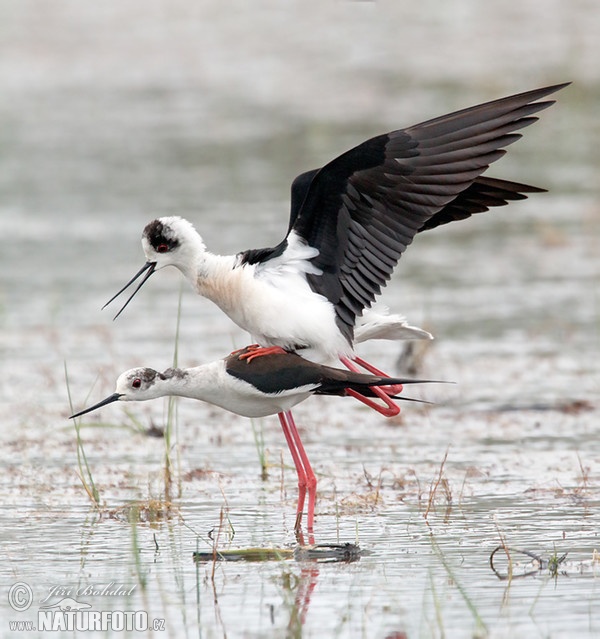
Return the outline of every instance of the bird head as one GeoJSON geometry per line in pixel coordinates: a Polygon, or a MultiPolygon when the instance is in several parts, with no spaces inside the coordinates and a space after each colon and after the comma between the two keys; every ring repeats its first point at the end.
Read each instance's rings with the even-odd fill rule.
{"type": "Polygon", "coordinates": [[[100,402],[90,407],[72,415],[71,418],[78,417],[93,411],[108,404],[118,401],[142,401],[152,399],[166,395],[160,382],[166,379],[165,375],[150,368],[135,368],[122,373],[117,379],[115,392],[100,402]]]}
{"type": "Polygon", "coordinates": [[[154,271],[169,266],[176,266],[185,276],[194,278],[194,269],[198,254],[205,250],[204,243],[192,224],[188,220],[175,216],[155,219],[146,226],[142,235],[142,246],[148,263],[154,264],[154,271]]]}
{"type": "Polygon", "coordinates": [[[144,274],[141,281],[113,319],[118,317],[145,283],[156,270],[169,266],[176,266],[191,282],[195,282],[199,257],[205,252],[205,246],[200,236],[190,222],[180,217],[173,216],[155,219],[145,227],[142,236],[142,245],[147,261],[131,280],[106,303],[103,308],[107,306],[144,274]]]}

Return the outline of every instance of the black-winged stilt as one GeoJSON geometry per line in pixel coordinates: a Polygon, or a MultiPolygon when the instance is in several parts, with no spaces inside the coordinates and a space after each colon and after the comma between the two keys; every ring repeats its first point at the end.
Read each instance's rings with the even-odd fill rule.
{"type": "Polygon", "coordinates": [[[305,498],[308,491],[307,526],[309,532],[313,531],[317,481],[304,448],[290,409],[314,394],[345,396],[375,396],[372,387],[431,382],[431,380],[417,380],[376,376],[338,369],[311,362],[293,353],[282,352],[263,355],[250,361],[244,357],[249,351],[245,348],[215,362],[188,369],[171,368],[161,373],[149,368],[136,368],[119,375],[114,393],[102,401],[71,416],[75,418],[117,401],[143,401],[171,395],[201,400],[246,417],[261,417],[277,413],[297,471],[299,492],[296,516],[295,530],[300,531],[305,498]]]}
{"type": "MultiPolygon", "coordinates": [[[[490,164],[505,154],[504,148],[522,137],[516,131],[538,120],[534,115],[555,102],[541,99],[565,87],[566,83],[525,92],[469,108],[367,140],[321,168],[301,174],[292,184],[290,220],[286,236],[276,247],[248,250],[226,257],[210,253],[190,222],[178,217],[163,217],[148,223],[141,239],[147,263],[107,304],[113,300],[144,274],[143,279],[118,313],[122,311],[153,272],[168,265],[176,266],[199,293],[213,301],[238,325],[249,332],[260,347],[279,347],[320,362],[336,357],[354,371],[357,363],[373,373],[381,372],[354,355],[353,345],[357,321],[382,290],[401,256],[419,232],[499,206],[543,189],[504,180],[481,177],[490,164]]],[[[382,389],[373,389],[388,407],[377,409],[386,414],[394,413],[394,405],[382,389]]]]}

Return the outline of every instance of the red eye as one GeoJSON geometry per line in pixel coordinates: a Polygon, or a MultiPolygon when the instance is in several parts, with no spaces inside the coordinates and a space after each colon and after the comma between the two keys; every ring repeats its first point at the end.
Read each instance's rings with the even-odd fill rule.
{"type": "Polygon", "coordinates": [[[136,389],[141,387],[141,379],[139,378],[135,378],[132,383],[132,387],[136,389]]]}
{"type": "Polygon", "coordinates": [[[168,252],[168,248],[167,244],[166,244],[162,243],[164,244],[159,244],[156,250],[157,250],[158,253],[164,253],[168,252]]]}

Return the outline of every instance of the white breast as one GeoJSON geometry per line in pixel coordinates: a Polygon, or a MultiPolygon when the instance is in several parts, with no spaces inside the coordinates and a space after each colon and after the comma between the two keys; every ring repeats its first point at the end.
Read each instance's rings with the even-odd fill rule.
{"type": "Polygon", "coordinates": [[[260,264],[237,265],[228,258],[220,258],[211,265],[210,274],[197,281],[198,292],[212,300],[239,326],[250,333],[254,341],[264,346],[276,345],[292,350],[303,347],[302,355],[317,362],[337,358],[340,354],[349,355],[353,351],[336,326],[334,307],[326,298],[313,292],[306,279],[306,274],[318,272],[308,260],[317,254],[316,249],[307,246],[292,232],[288,240],[289,245],[281,256],[260,264]]]}
{"type": "Polygon", "coordinates": [[[223,359],[209,364],[189,369],[184,380],[180,380],[177,389],[173,394],[200,400],[213,404],[236,414],[248,417],[262,417],[288,410],[309,397],[317,386],[309,385],[295,389],[283,391],[279,393],[265,394],[249,383],[227,373],[226,366],[223,359]]]}

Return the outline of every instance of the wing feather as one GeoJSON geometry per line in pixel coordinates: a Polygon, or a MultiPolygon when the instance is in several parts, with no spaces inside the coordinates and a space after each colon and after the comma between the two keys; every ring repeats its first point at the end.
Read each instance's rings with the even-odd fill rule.
{"type": "MultiPolygon", "coordinates": [[[[288,235],[292,231],[320,253],[310,260],[319,274],[306,274],[307,279],[313,291],[326,297],[335,307],[337,325],[351,344],[357,315],[370,306],[389,278],[398,261],[417,233],[503,205],[544,189],[482,176],[488,167],[506,153],[505,148],[522,137],[517,131],[538,121],[535,114],[555,103],[543,98],[565,87],[567,83],[522,93],[465,109],[406,128],[375,137],[351,149],[320,169],[314,169],[297,176],[292,185],[292,196],[288,235]]],[[[264,265],[285,253],[289,242],[287,237],[274,248],[250,250],[239,254],[238,263],[257,263],[264,265]]]]}
{"type": "Polygon", "coordinates": [[[356,316],[372,303],[387,281],[402,254],[418,232],[526,197],[524,193],[542,190],[520,184],[480,177],[490,164],[504,155],[506,147],[522,137],[516,131],[534,123],[538,118],[532,115],[554,104],[552,100],[540,101],[546,96],[563,88],[564,84],[518,94],[476,106],[370,139],[343,154],[322,168],[304,173],[293,182],[290,227],[311,246],[319,249],[319,254],[311,260],[321,274],[306,276],[313,291],[325,296],[335,307],[338,327],[351,343],[356,316]]]}

